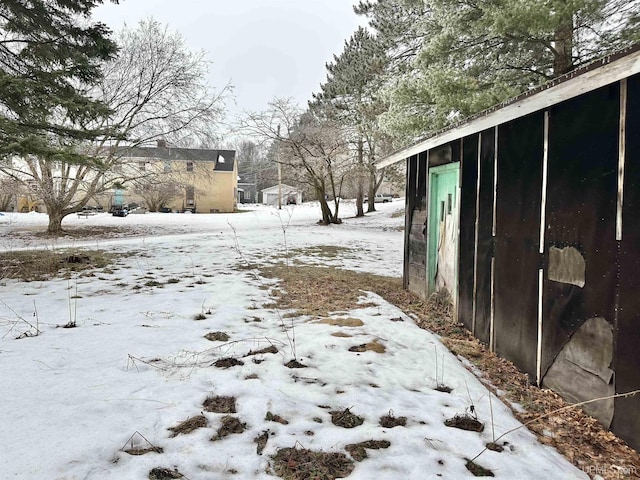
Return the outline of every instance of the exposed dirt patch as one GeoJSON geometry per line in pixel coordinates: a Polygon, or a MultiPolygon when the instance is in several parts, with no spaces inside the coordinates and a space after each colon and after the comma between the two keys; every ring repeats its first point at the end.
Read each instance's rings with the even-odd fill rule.
{"type": "Polygon", "coordinates": [[[148,475],[149,480],[168,480],[179,479],[185,477],[181,473],[176,470],[172,470],[167,468],[162,468],[158,467],[151,470],[148,475]]]}
{"type": "Polygon", "coordinates": [[[446,385],[441,383],[436,386],[434,390],[444,393],[451,393],[452,389],[446,385]]]}
{"type": "Polygon", "coordinates": [[[261,434],[254,438],[254,443],[258,444],[257,445],[256,452],[260,456],[265,448],[269,438],[269,430],[264,430],[261,434]]]}
{"type": "Polygon", "coordinates": [[[104,268],[114,262],[117,256],[108,252],[93,250],[81,250],[76,249],[59,251],[43,250],[16,251],[0,253],[0,278],[19,279],[25,281],[39,281],[57,277],[70,278],[72,273],[93,269],[104,268]]]}
{"type": "Polygon", "coordinates": [[[350,475],[354,468],[354,463],[343,453],[318,452],[301,448],[284,448],[277,451],[276,455],[272,457],[273,463],[273,472],[278,476],[286,480],[333,480],[337,478],[344,478],[350,475]]]}
{"type": "Polygon", "coordinates": [[[367,441],[355,444],[348,444],[345,448],[347,451],[355,461],[359,462],[367,458],[367,454],[366,449],[386,449],[391,445],[389,441],[384,440],[380,441],[372,440],[367,441]]]}
{"type": "Polygon", "coordinates": [[[504,451],[504,447],[501,445],[494,442],[491,442],[486,445],[487,449],[496,452],[502,452],[504,451]]]}
{"type": "Polygon", "coordinates": [[[240,366],[244,365],[244,362],[232,357],[227,357],[229,358],[223,358],[216,361],[213,365],[219,368],[225,368],[223,369],[229,368],[235,366],[240,366]]]}
{"type": "Polygon", "coordinates": [[[468,460],[465,465],[468,470],[476,477],[495,477],[492,471],[481,466],[477,464],[470,460],[468,460]]]}
{"type": "Polygon", "coordinates": [[[484,424],[480,422],[475,418],[466,414],[462,415],[457,415],[449,419],[445,420],[445,426],[452,427],[470,431],[482,432],[484,429],[484,424]]]}
{"type": "Polygon", "coordinates": [[[216,436],[212,437],[211,441],[219,440],[223,438],[232,434],[240,434],[246,430],[246,423],[242,423],[237,417],[230,416],[226,416],[221,419],[222,425],[218,428],[216,436]]]}
{"type": "Polygon", "coordinates": [[[252,350],[248,352],[245,356],[249,356],[263,354],[278,354],[278,349],[274,346],[272,345],[259,350],[254,351],[252,350]]]}
{"type": "Polygon", "coordinates": [[[295,359],[293,359],[285,364],[285,366],[292,369],[299,368],[306,368],[306,366],[295,359]]]}
{"type": "Polygon", "coordinates": [[[230,339],[229,335],[224,332],[223,332],[217,331],[219,332],[210,332],[203,336],[208,340],[211,341],[215,341],[226,342],[230,339]]]}
{"type": "Polygon", "coordinates": [[[216,396],[214,397],[208,397],[203,403],[203,409],[208,412],[221,413],[236,413],[236,398],[228,396],[216,396]]]}
{"type": "Polygon", "coordinates": [[[279,415],[275,414],[271,413],[273,412],[268,411],[265,417],[266,422],[267,421],[271,421],[286,425],[289,423],[288,421],[279,415]]]}
{"type": "Polygon", "coordinates": [[[190,418],[182,422],[176,426],[168,429],[173,432],[171,437],[175,437],[181,434],[187,434],[197,429],[202,428],[207,426],[207,422],[206,418],[202,415],[198,415],[190,418]]]}
{"type": "Polygon", "coordinates": [[[333,424],[345,428],[353,428],[359,426],[364,422],[364,418],[354,414],[348,408],[342,411],[333,411],[329,412],[331,415],[333,424]]]}
{"type": "Polygon", "coordinates": [[[349,317],[345,318],[326,318],[318,321],[315,323],[325,324],[334,326],[347,327],[359,327],[364,325],[364,322],[360,319],[349,317]]]}
{"type": "Polygon", "coordinates": [[[352,335],[342,332],[333,332],[335,333],[331,333],[331,336],[337,337],[348,338],[352,337],[352,335]]]}
{"type": "Polygon", "coordinates": [[[363,344],[349,348],[349,351],[354,352],[359,352],[372,351],[380,354],[385,353],[386,350],[384,346],[376,340],[363,344]]]}
{"type": "Polygon", "coordinates": [[[385,415],[380,418],[379,422],[382,427],[389,428],[393,428],[399,426],[406,426],[407,418],[403,416],[399,417],[396,417],[390,414],[389,415],[385,415]]]}

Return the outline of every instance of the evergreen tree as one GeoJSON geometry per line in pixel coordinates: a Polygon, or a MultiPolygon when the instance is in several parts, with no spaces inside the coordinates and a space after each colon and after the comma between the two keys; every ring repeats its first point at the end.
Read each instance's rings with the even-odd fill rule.
{"type": "Polygon", "coordinates": [[[92,121],[110,112],[105,105],[88,97],[83,89],[101,77],[100,65],[116,53],[117,47],[109,38],[109,30],[104,24],[90,22],[90,12],[103,0],[3,0],[0,4],[0,161],[7,161],[7,157],[34,155],[42,157],[64,156],[79,162],[84,161],[83,156],[72,152],[68,145],[76,141],[90,139],[103,135],[104,131],[85,128],[92,121]]]}
{"type": "MultiPolygon", "coordinates": [[[[413,15],[413,31],[423,39],[415,55],[409,59],[406,70],[397,75],[387,91],[390,105],[389,111],[382,116],[381,125],[404,143],[412,142],[425,133],[439,129],[570,71],[597,58],[629,45],[640,39],[640,0],[424,0],[425,9],[423,16],[413,15]]],[[[406,5],[411,0],[380,0],[364,13],[383,14],[392,10],[390,5],[406,5]]],[[[384,30],[377,35],[389,39],[384,30]]],[[[374,26],[384,24],[380,19],[374,26]]]]}
{"type": "Polygon", "coordinates": [[[321,85],[321,92],[314,95],[314,104],[324,104],[331,107],[327,111],[332,112],[338,122],[345,127],[347,136],[351,138],[351,144],[356,162],[352,173],[356,186],[356,196],[357,216],[364,216],[363,201],[365,190],[369,197],[368,211],[375,211],[374,196],[382,178],[382,174],[376,170],[375,165],[384,137],[377,125],[377,117],[387,108],[380,94],[384,79],[384,74],[388,64],[388,58],[379,42],[365,29],[360,27],[345,44],[343,52],[338,56],[334,55],[333,62],[326,64],[327,74],[327,81],[321,85]]]}

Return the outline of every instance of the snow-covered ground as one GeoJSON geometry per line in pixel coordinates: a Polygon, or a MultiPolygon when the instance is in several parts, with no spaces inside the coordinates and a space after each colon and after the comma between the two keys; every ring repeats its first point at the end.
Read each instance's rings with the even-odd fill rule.
{"type": "MultiPolygon", "coordinates": [[[[292,252],[298,262],[335,265],[343,268],[400,277],[402,266],[404,204],[401,200],[379,206],[379,212],[362,219],[346,218],[341,226],[318,227],[318,205],[302,205],[281,210],[253,205],[250,212],[225,215],[145,214],[118,218],[103,213],[89,218],[66,217],[62,227],[117,226],[121,232],[117,238],[51,240],[33,233],[46,228],[47,216],[42,214],[6,214],[0,218],[0,251],[72,246],[123,252],[117,265],[95,271],[95,275],[33,282],[2,279],[0,301],[0,478],[25,480],[146,479],[153,467],[175,468],[189,479],[276,479],[269,471],[270,458],[279,448],[296,446],[324,452],[345,452],[345,445],[371,440],[388,440],[389,448],[367,451],[369,457],[357,463],[350,479],[380,479],[473,478],[464,465],[497,436],[520,425],[505,406],[492,396],[493,429],[488,390],[430,333],[417,327],[412,319],[376,295],[362,291],[363,307],[349,312],[335,312],[334,318],[361,319],[362,326],[340,327],[303,318],[286,319],[295,329],[284,332],[269,294],[251,272],[236,268],[245,262],[269,263],[282,258],[285,251],[292,252]],[[236,397],[236,416],[247,430],[212,442],[224,414],[204,411],[203,402],[214,395],[236,397]],[[444,426],[445,420],[470,411],[471,404],[486,427],[482,434],[444,426]],[[333,425],[329,411],[348,409],[364,418],[363,425],[349,429],[333,425]],[[169,428],[199,414],[206,417],[206,427],[173,438],[169,428]],[[382,428],[379,419],[388,414],[407,417],[406,427],[382,428]],[[385,352],[351,352],[348,348],[376,340],[385,347],[385,352]],[[437,358],[451,393],[434,391],[437,358]],[[164,451],[134,456],[122,451],[130,447],[148,447],[146,440],[164,451]],[[292,370],[283,365],[293,358],[291,334],[295,333],[296,357],[308,368],[292,370]],[[35,320],[36,311],[41,333],[35,337],[16,339],[35,320]],[[225,369],[212,366],[217,360],[233,356],[245,364],[225,369]],[[261,456],[257,454],[254,439],[267,429],[271,433],[261,456]],[[338,254],[322,259],[316,246],[336,246],[338,254]],[[228,341],[209,341],[203,336],[213,331],[229,334],[228,341]],[[278,348],[278,354],[244,355],[272,345],[278,348]],[[284,417],[288,424],[264,420],[267,412],[284,417]],[[57,328],[75,318],[78,328],[57,328]]],[[[486,451],[475,461],[502,479],[589,478],[551,448],[540,444],[524,427],[504,437],[504,452],[486,451]]],[[[353,205],[342,205],[344,217],[353,216],[353,205]]]]}

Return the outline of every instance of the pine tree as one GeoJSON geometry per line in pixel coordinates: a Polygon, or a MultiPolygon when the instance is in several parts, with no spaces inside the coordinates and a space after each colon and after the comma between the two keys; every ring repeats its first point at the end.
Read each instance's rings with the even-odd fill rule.
{"type": "Polygon", "coordinates": [[[333,62],[326,64],[327,80],[321,87],[321,92],[313,96],[316,103],[330,106],[338,122],[343,125],[351,138],[356,160],[352,175],[355,179],[357,216],[364,216],[363,201],[366,188],[369,198],[368,211],[375,211],[374,196],[383,176],[375,169],[375,162],[384,139],[381,131],[377,126],[377,116],[387,108],[380,94],[389,60],[379,42],[365,29],[360,27],[345,44],[343,51],[339,56],[334,55],[333,62]]]}
{"type": "MultiPolygon", "coordinates": [[[[405,69],[395,76],[395,83],[388,91],[390,108],[381,118],[381,125],[404,143],[413,141],[426,133],[439,129],[570,71],[586,63],[640,40],[640,0],[424,0],[424,15],[411,15],[414,23],[412,30],[422,41],[416,51],[405,63],[405,69]]],[[[378,0],[365,13],[382,15],[412,2],[412,0],[378,0]]],[[[386,24],[378,18],[373,26],[386,24]]],[[[389,40],[384,30],[377,34],[389,40]]],[[[399,45],[407,43],[398,36],[399,45]]]]}
{"type": "Polygon", "coordinates": [[[0,158],[5,160],[12,155],[49,157],[57,155],[69,155],[77,161],[83,161],[83,156],[69,153],[68,144],[80,140],[91,139],[106,132],[84,128],[88,123],[110,112],[106,106],[89,98],[84,91],[85,87],[97,81],[101,76],[100,64],[114,55],[118,48],[109,38],[109,30],[103,23],[90,23],[90,12],[103,0],[3,0],[0,5],[0,158]]]}

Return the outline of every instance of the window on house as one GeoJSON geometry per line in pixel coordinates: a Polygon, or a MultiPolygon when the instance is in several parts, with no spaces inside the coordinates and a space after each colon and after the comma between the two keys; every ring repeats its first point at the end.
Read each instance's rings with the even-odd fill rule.
{"type": "Polygon", "coordinates": [[[171,166],[169,162],[168,161],[164,161],[163,164],[163,169],[164,173],[169,173],[171,170],[171,166]]]}
{"type": "Polygon", "coordinates": [[[193,172],[194,170],[194,163],[191,161],[187,161],[186,164],[186,168],[187,172],[193,172]]]}
{"type": "Polygon", "coordinates": [[[138,163],[138,167],[140,171],[145,171],[146,169],[146,163],[143,161],[139,161],[138,163]]]}
{"type": "Polygon", "coordinates": [[[186,188],[186,205],[189,206],[193,206],[195,203],[194,199],[195,201],[194,195],[195,197],[194,187],[190,186],[186,188]]]}

